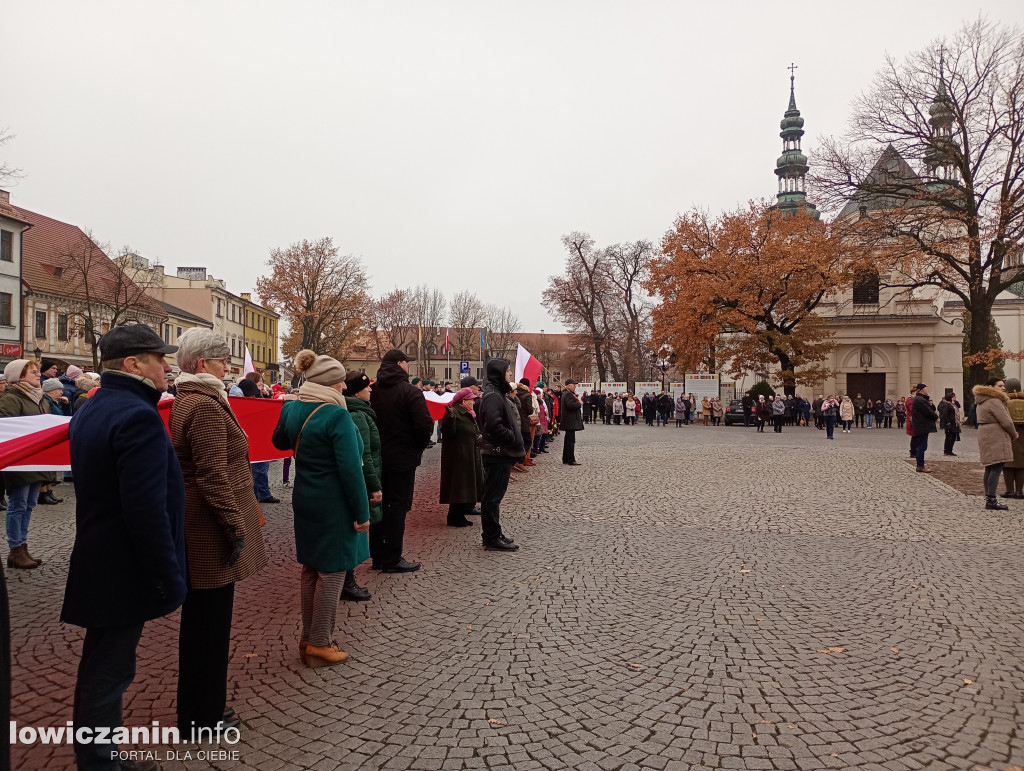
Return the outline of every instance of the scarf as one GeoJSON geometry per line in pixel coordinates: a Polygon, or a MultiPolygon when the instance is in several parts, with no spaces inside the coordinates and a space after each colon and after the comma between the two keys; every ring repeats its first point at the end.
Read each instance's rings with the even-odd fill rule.
{"type": "Polygon", "coordinates": [[[23,382],[14,383],[13,385],[24,393],[37,404],[40,404],[44,394],[41,387],[35,387],[23,382]]]}
{"type": "Polygon", "coordinates": [[[299,401],[336,404],[347,410],[347,406],[342,393],[331,387],[315,383],[307,379],[298,390],[299,401]]]}
{"type": "Polygon", "coordinates": [[[192,383],[201,385],[208,389],[212,390],[215,394],[225,405],[229,404],[225,387],[225,383],[210,373],[201,373],[193,374],[182,371],[176,379],[176,385],[192,383]]]}

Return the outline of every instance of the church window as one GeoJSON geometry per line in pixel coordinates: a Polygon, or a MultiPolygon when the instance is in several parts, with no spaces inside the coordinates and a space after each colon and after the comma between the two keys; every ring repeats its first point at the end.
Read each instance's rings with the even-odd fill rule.
{"type": "Polygon", "coordinates": [[[878,304],[879,300],[880,280],[878,274],[869,272],[861,274],[855,281],[853,287],[853,300],[854,304],[878,304]]]}

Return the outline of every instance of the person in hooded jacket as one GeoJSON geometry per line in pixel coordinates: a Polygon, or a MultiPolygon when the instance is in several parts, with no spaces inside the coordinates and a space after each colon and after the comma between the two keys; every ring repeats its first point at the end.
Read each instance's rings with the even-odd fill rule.
{"type": "Polygon", "coordinates": [[[973,392],[977,409],[977,436],[981,463],[985,467],[984,476],[984,487],[986,498],[985,508],[991,510],[1008,510],[1007,506],[999,502],[996,496],[999,482],[1005,463],[1013,461],[1013,442],[1019,438],[1017,431],[1008,409],[1008,400],[1004,382],[1001,378],[991,377],[985,385],[974,386],[973,392]]]}
{"type": "Polygon", "coordinates": [[[521,461],[525,454],[522,438],[520,414],[510,395],[513,389],[509,382],[510,369],[508,360],[495,358],[489,360],[486,366],[486,381],[477,411],[477,420],[481,433],[480,448],[484,474],[481,508],[482,540],[485,549],[493,551],[516,551],[519,547],[503,533],[500,521],[500,504],[507,490],[513,464],[521,461]]]}
{"type": "Polygon", "coordinates": [[[399,349],[390,349],[383,357],[371,395],[371,404],[376,415],[381,444],[382,522],[370,526],[370,548],[373,567],[387,573],[413,572],[421,568],[419,563],[406,561],[403,556],[404,536],[406,517],[412,506],[416,469],[420,465],[423,451],[430,445],[434,427],[423,393],[409,382],[409,363],[412,359],[399,349]]]}

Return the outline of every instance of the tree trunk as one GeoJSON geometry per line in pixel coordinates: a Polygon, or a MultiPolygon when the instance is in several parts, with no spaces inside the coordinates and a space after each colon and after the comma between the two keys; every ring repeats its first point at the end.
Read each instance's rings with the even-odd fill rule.
{"type": "MultiPolygon", "coordinates": [[[[991,316],[991,308],[986,298],[973,298],[970,313],[971,326],[969,338],[969,348],[968,355],[985,352],[990,348],[989,331],[991,316]]],[[[974,385],[983,385],[990,374],[983,363],[974,363],[969,367],[970,383],[966,385],[968,389],[972,389],[974,385]]]]}

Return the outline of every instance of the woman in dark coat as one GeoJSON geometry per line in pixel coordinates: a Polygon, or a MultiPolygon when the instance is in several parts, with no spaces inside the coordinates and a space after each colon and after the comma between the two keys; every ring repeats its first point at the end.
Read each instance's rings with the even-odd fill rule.
{"type": "Polygon", "coordinates": [[[254,494],[247,439],[228,403],[223,380],[231,350],[223,338],[211,329],[191,328],[178,339],[177,361],[182,371],[176,379],[177,395],[169,412],[172,443],[185,480],[185,529],[189,577],[189,588],[182,609],[179,639],[179,670],[177,708],[179,731],[188,736],[194,728],[214,728],[222,719],[229,726],[238,726],[238,717],[225,716],[232,616],[235,583],[257,573],[267,562],[261,528],[261,513],[254,494]]]}
{"type": "Polygon", "coordinates": [[[474,409],[474,392],[469,388],[463,388],[455,394],[442,421],[442,436],[441,473],[439,502],[449,504],[447,524],[454,527],[465,527],[473,524],[466,516],[482,498],[483,484],[483,468],[477,439],[480,434],[474,409]]]}
{"type": "MultiPolygon", "coordinates": [[[[10,551],[6,566],[17,569],[34,569],[44,562],[29,553],[27,543],[28,530],[32,512],[38,501],[41,487],[53,481],[53,472],[29,471],[25,472],[4,472],[4,480],[9,500],[6,515],[7,535],[10,551]]],[[[8,386],[0,397],[0,417],[43,415],[50,412],[43,402],[43,395],[40,385],[40,365],[34,360],[17,359],[5,366],[4,373],[8,386]]]]}
{"type": "Polygon", "coordinates": [[[369,558],[369,499],[362,470],[363,442],[348,411],[343,395],[346,373],[342,363],[306,349],[295,355],[295,369],[307,378],[298,391],[299,400],[286,402],[272,440],[277,449],[294,451],[296,472],[292,499],[297,562],[301,564],[301,604],[302,630],[300,640],[304,663],[314,668],[337,665],[349,657],[332,642],[338,604],[346,573],[369,558]]]}
{"type": "MultiPolygon", "coordinates": [[[[376,420],[376,414],[370,403],[372,390],[369,378],[364,373],[349,374],[346,383],[346,406],[363,442],[362,469],[369,501],[371,525],[382,522],[382,488],[381,479],[382,467],[380,435],[376,420]]],[[[341,597],[345,600],[356,601],[367,601],[372,598],[369,590],[357,584],[353,568],[347,570],[341,597]]]]}

